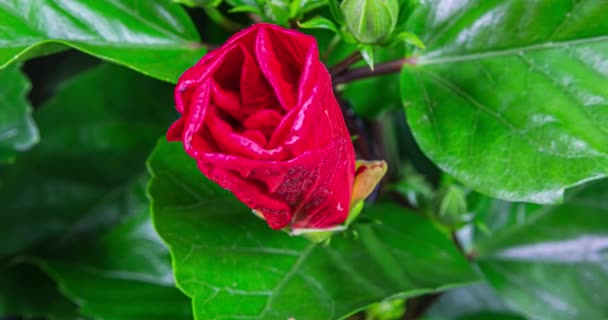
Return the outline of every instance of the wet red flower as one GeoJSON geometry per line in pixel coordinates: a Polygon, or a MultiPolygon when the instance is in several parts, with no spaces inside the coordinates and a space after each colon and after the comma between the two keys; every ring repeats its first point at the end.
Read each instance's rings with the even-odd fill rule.
{"type": "Polygon", "coordinates": [[[176,107],[183,116],[170,127],[167,138],[172,141],[182,141],[186,152],[196,160],[201,172],[210,179],[233,193],[238,199],[263,216],[271,228],[330,228],[343,222],[348,215],[355,170],[355,157],[353,147],[338,104],[333,93],[330,75],[324,65],[319,61],[317,44],[314,37],[295,31],[268,24],[257,24],[234,35],[220,48],[209,53],[181,76],[175,91],[176,107]]]}

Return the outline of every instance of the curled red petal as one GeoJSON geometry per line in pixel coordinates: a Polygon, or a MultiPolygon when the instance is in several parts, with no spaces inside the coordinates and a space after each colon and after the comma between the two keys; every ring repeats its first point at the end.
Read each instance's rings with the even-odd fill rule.
{"type": "Polygon", "coordinates": [[[242,31],[230,38],[225,45],[202,58],[197,64],[182,75],[175,90],[176,108],[183,116],[172,125],[167,134],[168,140],[182,140],[186,152],[195,159],[201,172],[209,178],[228,190],[253,210],[260,213],[272,228],[331,228],[343,222],[348,214],[355,170],[354,150],[338,104],[333,94],[331,78],[325,66],[319,61],[317,44],[313,37],[291,30],[268,24],[258,24],[242,31]]]}

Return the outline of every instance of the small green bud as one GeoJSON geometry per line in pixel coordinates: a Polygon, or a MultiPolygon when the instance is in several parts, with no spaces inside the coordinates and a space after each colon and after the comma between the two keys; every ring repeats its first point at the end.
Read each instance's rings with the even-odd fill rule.
{"type": "Polygon", "coordinates": [[[467,203],[465,191],[460,187],[456,185],[450,185],[445,190],[439,200],[439,205],[437,210],[438,218],[440,221],[448,225],[455,226],[464,222],[467,211],[467,203]]]}
{"type": "Polygon", "coordinates": [[[343,12],[346,24],[353,35],[360,43],[367,44],[376,44],[380,43],[388,37],[394,30],[397,22],[399,11],[399,5],[398,0],[346,0],[340,5],[343,12]]]}
{"type": "Polygon", "coordinates": [[[366,311],[366,320],[395,320],[402,319],[406,308],[404,299],[398,299],[396,300],[384,301],[372,304],[366,311]]]}

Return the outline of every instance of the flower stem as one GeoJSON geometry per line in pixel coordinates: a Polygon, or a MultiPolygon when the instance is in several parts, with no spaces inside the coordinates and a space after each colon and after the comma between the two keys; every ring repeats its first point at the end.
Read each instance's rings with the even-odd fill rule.
{"type": "Polygon", "coordinates": [[[237,32],[246,27],[227,18],[222,12],[220,12],[217,8],[209,7],[204,8],[206,13],[212,21],[224,29],[231,32],[237,32]]]}
{"type": "Polygon", "coordinates": [[[248,16],[253,23],[261,23],[265,21],[258,15],[254,13],[248,13],[248,16]]]}
{"type": "Polygon", "coordinates": [[[202,45],[206,48],[208,52],[219,48],[222,46],[220,44],[210,43],[203,43],[202,45]]]}
{"type": "Polygon", "coordinates": [[[324,63],[325,62],[328,60],[330,54],[335,48],[340,41],[340,37],[337,33],[332,39],[329,44],[327,48],[322,55],[321,59],[324,63]]]}
{"type": "Polygon", "coordinates": [[[406,64],[415,65],[417,61],[413,58],[404,58],[396,60],[378,64],[375,65],[372,71],[368,66],[364,67],[353,69],[346,71],[341,74],[335,76],[333,80],[334,85],[348,82],[359,79],[377,76],[380,75],[393,73],[400,72],[402,67],[406,64]]]}
{"type": "Polygon", "coordinates": [[[335,78],[343,73],[353,64],[359,61],[362,57],[360,52],[356,51],[335,65],[330,68],[329,67],[329,71],[332,76],[332,78],[335,78]]]}

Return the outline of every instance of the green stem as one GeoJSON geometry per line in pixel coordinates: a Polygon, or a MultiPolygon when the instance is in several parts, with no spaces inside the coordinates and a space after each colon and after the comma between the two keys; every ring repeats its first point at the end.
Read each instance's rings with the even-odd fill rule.
{"type": "Polygon", "coordinates": [[[335,48],[340,41],[340,37],[337,33],[332,39],[329,44],[327,48],[324,52],[321,59],[322,59],[322,61],[326,62],[329,57],[330,54],[335,48]]]}
{"type": "Polygon", "coordinates": [[[415,58],[404,58],[396,60],[378,64],[374,65],[374,70],[372,70],[368,67],[363,67],[349,70],[339,73],[334,73],[333,84],[335,85],[348,82],[359,79],[377,76],[387,74],[400,72],[404,64],[417,65],[415,58]]]}
{"type": "Polygon", "coordinates": [[[359,61],[362,57],[360,52],[359,51],[355,51],[355,52],[344,59],[335,65],[329,68],[329,71],[332,76],[332,78],[336,78],[344,72],[347,71],[350,66],[355,63],[359,61]]]}
{"type": "Polygon", "coordinates": [[[207,14],[212,21],[224,29],[231,32],[237,32],[245,28],[245,26],[233,21],[228,18],[216,8],[211,7],[203,8],[207,14]]]}

